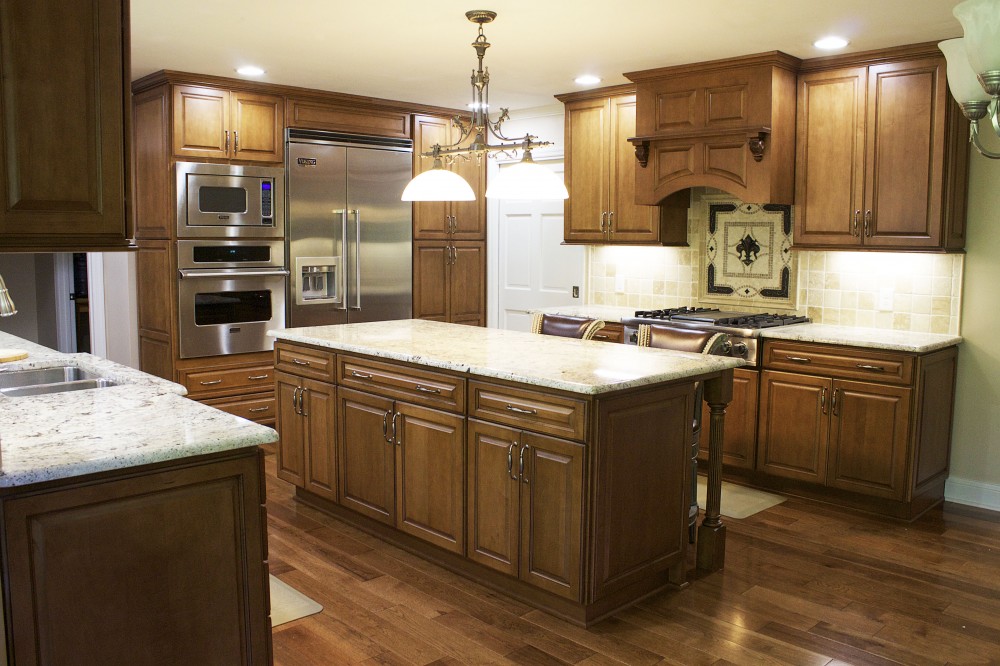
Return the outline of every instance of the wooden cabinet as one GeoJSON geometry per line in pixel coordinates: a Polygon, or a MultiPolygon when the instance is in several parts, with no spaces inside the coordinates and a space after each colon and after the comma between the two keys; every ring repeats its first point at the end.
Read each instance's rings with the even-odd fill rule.
{"type": "Polygon", "coordinates": [[[84,3],[66,3],[53,0],[30,2],[3,2],[0,6],[0,66],[4,77],[0,95],[0,193],[0,243],[4,251],[95,251],[126,250],[133,233],[129,206],[130,98],[126,76],[129,71],[129,0],[96,0],[84,3]]]}
{"type": "MultiPolygon", "coordinates": [[[[726,409],[726,416],[723,447],[723,462],[727,467],[751,470],[755,467],[757,438],[759,372],[753,369],[735,368],[732,399],[726,409]]],[[[700,461],[707,461],[710,430],[709,408],[707,403],[702,405],[702,427],[700,436],[698,457],[700,461]]]]}
{"type": "Polygon", "coordinates": [[[4,622],[7,652],[0,659],[5,664],[209,664],[236,663],[259,666],[272,663],[268,609],[267,540],[263,465],[254,447],[1,490],[4,622]]]}
{"type": "Polygon", "coordinates": [[[607,322],[606,325],[595,334],[592,339],[606,342],[619,343],[624,342],[624,327],[621,323],[615,322],[607,322]]]}
{"type": "Polygon", "coordinates": [[[190,85],[175,85],[173,89],[173,113],[172,144],[174,157],[185,160],[226,159],[255,162],[280,163],[284,162],[284,100],[282,96],[190,85]]]}
{"type": "Polygon", "coordinates": [[[671,198],[661,206],[638,205],[634,203],[635,175],[634,150],[628,140],[636,131],[636,99],[634,94],[611,94],[607,88],[600,96],[594,97],[594,92],[557,96],[565,105],[565,139],[566,145],[565,172],[570,197],[564,203],[564,238],[567,243],[608,243],[686,245],[688,197],[683,195],[671,198]]]}
{"type": "Polygon", "coordinates": [[[580,595],[584,451],[581,444],[471,419],[468,437],[468,556],[471,560],[523,580],[557,595],[575,599],[580,595]]]}
{"type": "Polygon", "coordinates": [[[968,153],[967,124],[947,91],[944,57],[934,48],[932,52],[895,50],[873,63],[850,66],[842,59],[833,61],[843,66],[806,71],[798,77],[795,246],[861,249],[960,249],[964,244],[964,217],[968,153]]]}
{"type": "Polygon", "coordinates": [[[413,317],[417,318],[482,326],[486,323],[486,253],[485,242],[459,241],[447,243],[433,241],[415,241],[413,245],[413,317]]]}
{"type": "MultiPolygon", "coordinates": [[[[187,397],[237,415],[273,427],[276,418],[275,395],[275,373],[271,361],[271,353],[266,352],[186,359],[179,359],[171,364],[169,359],[170,345],[154,346],[153,332],[144,327],[148,313],[147,308],[152,304],[140,302],[140,351],[144,369],[177,382],[183,385],[188,391],[187,397]],[[166,363],[159,364],[162,357],[167,357],[166,363]]],[[[163,313],[164,319],[169,321],[169,313],[163,313]]],[[[139,270],[140,278],[145,271],[139,270]]],[[[145,255],[140,252],[140,260],[145,255]]]]}
{"type": "Polygon", "coordinates": [[[336,411],[335,388],[332,384],[277,371],[276,376],[277,429],[279,433],[276,461],[278,477],[328,499],[335,501],[338,497],[337,484],[336,411]]]}
{"type": "Polygon", "coordinates": [[[319,98],[291,97],[285,100],[285,118],[287,126],[309,129],[322,129],[353,134],[395,137],[409,139],[411,135],[410,126],[411,113],[403,110],[383,108],[375,108],[362,104],[358,101],[339,100],[335,101],[319,98]]]}
{"type": "Polygon", "coordinates": [[[807,343],[767,340],[760,383],[760,407],[756,471],[768,475],[806,483],[798,488],[808,493],[811,485],[845,492],[828,497],[856,507],[912,519],[943,499],[943,486],[947,477],[957,349],[953,347],[923,355],[807,343]]]}

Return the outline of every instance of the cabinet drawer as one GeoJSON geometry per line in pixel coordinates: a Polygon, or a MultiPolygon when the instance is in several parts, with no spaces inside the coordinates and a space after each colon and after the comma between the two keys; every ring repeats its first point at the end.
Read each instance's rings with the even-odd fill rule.
{"type": "Polygon", "coordinates": [[[841,378],[858,379],[895,384],[908,385],[912,383],[913,357],[903,353],[819,344],[766,340],[763,362],[763,368],[841,378]]]}
{"type": "Polygon", "coordinates": [[[272,424],[275,420],[275,399],[273,393],[256,394],[252,396],[205,400],[204,404],[210,405],[220,410],[250,420],[267,424],[272,424]]]}
{"type": "Polygon", "coordinates": [[[388,397],[399,398],[414,403],[462,413],[465,406],[465,380],[461,378],[439,373],[357,357],[341,356],[338,362],[338,381],[341,385],[349,386],[388,397]]]}
{"type": "Polygon", "coordinates": [[[583,440],[585,435],[587,406],[585,401],[529,389],[494,385],[472,381],[470,385],[470,417],[494,422],[570,439],[583,440]]]}
{"type": "Polygon", "coordinates": [[[188,397],[196,399],[200,396],[207,396],[238,392],[248,393],[258,391],[273,389],[274,383],[274,370],[269,364],[239,368],[195,369],[181,371],[181,382],[188,390],[188,397]]]}
{"type": "Polygon", "coordinates": [[[331,352],[278,342],[275,346],[275,361],[274,366],[276,370],[282,370],[298,376],[313,378],[330,382],[334,382],[335,354],[331,352]]]}
{"type": "Polygon", "coordinates": [[[618,323],[605,323],[607,324],[595,334],[592,339],[601,341],[617,343],[623,342],[624,334],[624,328],[622,324],[618,323]]]}

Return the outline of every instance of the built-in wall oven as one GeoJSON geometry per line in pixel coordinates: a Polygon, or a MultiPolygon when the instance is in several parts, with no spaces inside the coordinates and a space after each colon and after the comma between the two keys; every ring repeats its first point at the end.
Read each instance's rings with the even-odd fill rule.
{"type": "Polygon", "coordinates": [[[176,166],[177,238],[225,237],[242,238],[281,238],[285,237],[284,170],[280,167],[266,167],[178,162],[176,166]]]}
{"type": "Polygon", "coordinates": [[[288,272],[284,266],[284,244],[282,240],[267,240],[242,239],[238,240],[177,240],[179,337],[180,357],[187,358],[271,350],[274,340],[266,335],[268,331],[283,328],[285,324],[285,297],[288,272]]]}

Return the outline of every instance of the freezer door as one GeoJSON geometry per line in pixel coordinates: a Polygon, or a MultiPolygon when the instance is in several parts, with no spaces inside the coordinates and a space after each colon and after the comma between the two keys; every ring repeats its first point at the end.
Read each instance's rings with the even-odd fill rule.
{"type": "Polygon", "coordinates": [[[347,323],[347,269],[345,235],[348,220],[347,197],[347,147],[321,144],[288,142],[287,232],[290,275],[289,326],[294,327],[347,323]]]}
{"type": "Polygon", "coordinates": [[[411,203],[401,201],[402,191],[412,176],[412,154],[408,151],[356,148],[348,148],[347,153],[347,197],[348,201],[347,282],[348,318],[350,322],[364,322],[411,318],[412,314],[412,248],[411,203]]]}

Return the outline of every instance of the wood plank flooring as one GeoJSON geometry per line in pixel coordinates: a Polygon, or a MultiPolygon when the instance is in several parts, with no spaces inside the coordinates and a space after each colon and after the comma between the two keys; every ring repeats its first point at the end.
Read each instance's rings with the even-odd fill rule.
{"type": "Polygon", "coordinates": [[[290,485],[275,478],[273,456],[269,456],[267,481],[271,572],[324,605],[323,612],[274,629],[274,663],[280,666],[320,665],[511,664],[547,666],[633,664],[789,664],[794,666],[848,664],[1000,664],[1000,514],[950,505],[912,524],[883,520],[794,499],[743,520],[728,520],[727,563],[724,571],[692,578],[688,589],[658,594],[586,631],[481,586],[295,502],[290,485]]]}

